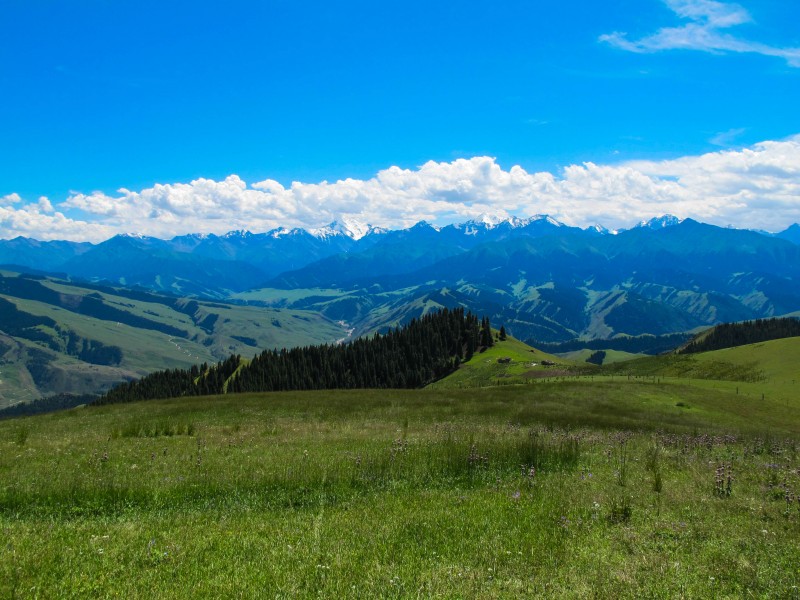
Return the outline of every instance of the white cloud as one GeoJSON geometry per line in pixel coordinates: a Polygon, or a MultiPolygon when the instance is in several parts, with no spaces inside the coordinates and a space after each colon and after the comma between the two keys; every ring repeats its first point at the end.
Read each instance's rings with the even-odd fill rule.
{"type": "Polygon", "coordinates": [[[782,58],[792,67],[800,67],[800,48],[792,47],[779,47],[740,38],[723,32],[725,29],[751,22],[752,18],[744,8],[737,4],[720,2],[715,0],[665,0],[668,7],[680,17],[691,22],[679,27],[664,27],[650,35],[637,40],[629,40],[626,33],[616,32],[600,36],[599,40],[624,50],[639,53],[646,53],[677,49],[694,50],[716,53],[732,52],[741,53],[753,53],[782,58]]]}
{"type": "Polygon", "coordinates": [[[599,165],[591,162],[567,167],[557,174],[547,172],[529,173],[518,165],[505,170],[492,157],[477,157],[446,162],[429,162],[416,169],[386,168],[367,180],[347,179],[334,182],[307,183],[295,182],[286,187],[271,179],[249,185],[235,174],[221,181],[200,179],[187,183],[161,184],[139,191],[122,189],[116,194],[76,194],[55,205],[45,198],[26,204],[14,194],[0,208],[0,238],[22,235],[43,239],[103,240],[117,233],[136,232],[164,238],[191,232],[220,234],[237,228],[260,232],[283,226],[315,228],[337,219],[348,218],[388,228],[404,228],[424,219],[439,225],[487,216],[500,217],[548,214],[566,223],[581,226],[598,223],[611,228],[627,227],[654,216],[668,213],[716,224],[778,231],[800,220],[800,136],[781,141],[766,141],[744,149],[723,151],[665,161],[637,161],[614,165],[599,165]]]}
{"type": "Polygon", "coordinates": [[[119,231],[115,228],[105,224],[67,218],[62,212],[55,212],[49,202],[43,204],[41,200],[16,209],[0,205],[0,238],[11,238],[19,236],[29,237],[41,240],[61,240],[65,239],[80,241],[88,240],[97,241],[109,238],[119,231]]]}
{"type": "Polygon", "coordinates": [[[15,193],[11,193],[4,196],[0,197],[0,206],[6,205],[6,206],[22,202],[22,199],[19,194],[15,193]]]}

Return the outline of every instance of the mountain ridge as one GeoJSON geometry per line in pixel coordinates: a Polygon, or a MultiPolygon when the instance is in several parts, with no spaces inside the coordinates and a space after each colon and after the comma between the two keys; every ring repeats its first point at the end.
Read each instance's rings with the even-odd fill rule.
{"type": "Polygon", "coordinates": [[[463,307],[503,324],[519,339],[553,343],[576,339],[603,339],[615,336],[660,335],[694,330],[721,322],[773,317],[800,309],[800,246],[778,235],[720,227],[667,215],[650,219],[631,229],[612,232],[597,227],[575,228],[547,216],[497,218],[486,215],[463,223],[439,226],[421,221],[409,228],[391,231],[342,220],[313,233],[302,229],[277,228],[261,234],[238,230],[225,235],[191,234],[166,240],[137,235],[117,236],[96,245],[26,241],[0,242],[0,264],[6,256],[21,264],[29,247],[28,269],[61,271],[69,279],[152,290],[167,294],[315,312],[334,321],[344,321],[356,336],[398,325],[432,306],[463,307]],[[65,260],[57,265],[54,256],[62,250],[65,260]]]}

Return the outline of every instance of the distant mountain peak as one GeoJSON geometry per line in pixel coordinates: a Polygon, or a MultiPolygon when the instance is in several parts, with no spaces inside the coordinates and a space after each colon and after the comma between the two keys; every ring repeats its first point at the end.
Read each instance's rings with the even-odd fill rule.
{"type": "Polygon", "coordinates": [[[491,229],[509,220],[508,218],[504,218],[497,215],[487,214],[489,213],[483,213],[476,219],[470,222],[484,225],[486,228],[491,229]]]}
{"type": "Polygon", "coordinates": [[[800,245],[800,226],[796,223],[793,224],[785,230],[776,234],[775,233],[775,237],[789,241],[796,244],[800,245]]]}
{"type": "Polygon", "coordinates": [[[441,231],[441,227],[432,224],[425,220],[422,220],[413,225],[408,231],[430,229],[437,231],[441,231]]]}
{"type": "Polygon", "coordinates": [[[267,232],[268,236],[276,239],[282,237],[290,235],[295,235],[304,230],[296,229],[291,229],[284,227],[280,227],[267,232]]]}
{"type": "Polygon", "coordinates": [[[516,228],[523,227],[529,223],[531,219],[525,219],[513,216],[503,221],[508,224],[512,228],[516,228]]]}
{"type": "Polygon", "coordinates": [[[243,239],[251,237],[254,235],[250,231],[244,230],[232,230],[220,237],[224,239],[243,239]]]}
{"type": "Polygon", "coordinates": [[[636,228],[645,228],[655,230],[663,229],[669,227],[681,224],[683,220],[671,214],[666,214],[662,216],[652,218],[646,221],[644,220],[637,224],[636,228]]]}
{"type": "Polygon", "coordinates": [[[526,225],[536,222],[545,222],[551,225],[558,227],[565,227],[565,224],[557,220],[551,216],[547,214],[536,214],[527,219],[526,225]]]}
{"type": "Polygon", "coordinates": [[[611,230],[599,224],[596,224],[585,228],[585,231],[593,232],[602,235],[616,235],[620,232],[617,230],[611,230]]]}
{"type": "Polygon", "coordinates": [[[383,229],[375,228],[368,224],[364,224],[356,220],[344,217],[340,220],[336,220],[325,226],[320,228],[308,229],[308,233],[315,237],[322,239],[337,236],[344,236],[354,240],[358,240],[372,233],[382,233],[383,229]]]}
{"type": "MultiPolygon", "coordinates": [[[[482,214],[476,219],[472,219],[465,222],[453,225],[454,228],[461,231],[466,235],[477,235],[481,232],[493,229],[499,224],[504,222],[504,220],[487,214],[482,214]]],[[[428,224],[424,221],[420,223],[428,224]]]]}

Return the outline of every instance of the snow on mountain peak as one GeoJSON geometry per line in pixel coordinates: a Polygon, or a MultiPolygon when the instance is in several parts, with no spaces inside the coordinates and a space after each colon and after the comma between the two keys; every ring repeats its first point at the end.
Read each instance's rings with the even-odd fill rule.
{"type": "Polygon", "coordinates": [[[662,229],[680,224],[683,220],[671,214],[666,214],[659,217],[654,217],[647,221],[643,220],[635,227],[639,228],[646,228],[654,230],[662,229]]]}
{"type": "Polygon", "coordinates": [[[476,219],[470,220],[463,223],[452,225],[457,229],[462,230],[465,235],[476,235],[481,231],[491,230],[503,224],[508,224],[511,228],[515,228],[526,225],[527,221],[514,216],[505,218],[484,213],[476,219]]]}
{"type": "Polygon", "coordinates": [[[528,221],[529,223],[537,221],[543,221],[551,225],[558,227],[562,227],[565,225],[549,215],[545,214],[536,214],[531,217],[528,221]]]}
{"type": "Polygon", "coordinates": [[[372,233],[381,233],[385,231],[379,228],[374,228],[368,224],[364,224],[356,220],[347,218],[342,218],[341,220],[337,220],[323,227],[307,230],[310,234],[321,239],[341,235],[356,240],[372,233]]]}
{"type": "Polygon", "coordinates": [[[230,231],[222,236],[223,239],[230,239],[239,238],[239,239],[251,237],[253,234],[246,230],[234,230],[230,231]]]}
{"type": "Polygon", "coordinates": [[[489,213],[483,213],[476,219],[471,223],[477,223],[485,225],[487,229],[491,229],[504,222],[508,221],[508,218],[501,217],[497,215],[487,214],[489,213]]]}
{"type": "Polygon", "coordinates": [[[272,230],[267,233],[270,237],[274,238],[278,238],[295,233],[297,231],[284,227],[280,227],[272,230]]]}
{"type": "Polygon", "coordinates": [[[523,227],[529,223],[531,219],[523,219],[515,216],[511,216],[503,222],[507,223],[512,228],[517,229],[515,228],[523,227]]]}

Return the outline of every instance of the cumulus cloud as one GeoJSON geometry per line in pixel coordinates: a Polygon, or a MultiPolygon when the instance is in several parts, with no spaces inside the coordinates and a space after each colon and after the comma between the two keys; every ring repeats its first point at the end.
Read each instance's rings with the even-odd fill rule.
{"type": "Polygon", "coordinates": [[[753,21],[748,11],[738,4],[721,2],[716,0],[664,0],[668,7],[678,16],[690,22],[682,26],[662,28],[650,35],[637,40],[629,40],[626,33],[616,32],[600,36],[599,40],[629,52],[646,53],[677,49],[694,50],[715,53],[735,52],[740,53],[753,53],[782,58],[792,67],[800,67],[800,48],[774,46],[737,37],[723,31],[753,21]]]}
{"type": "Polygon", "coordinates": [[[0,206],[0,237],[9,238],[21,235],[43,239],[103,240],[117,233],[134,232],[165,238],[192,232],[221,234],[238,228],[259,232],[281,227],[317,228],[334,220],[349,219],[389,228],[405,228],[423,219],[440,225],[488,216],[499,218],[548,214],[568,224],[580,226],[600,224],[610,228],[628,227],[641,220],[668,213],[722,225],[778,231],[800,220],[800,136],[781,141],[766,141],[744,149],[728,150],[664,161],[636,161],[613,165],[589,163],[569,166],[558,173],[529,172],[517,165],[505,170],[493,157],[476,157],[445,162],[429,162],[413,170],[391,166],[367,180],[349,179],[332,182],[282,184],[270,179],[249,184],[234,174],[221,181],[200,179],[187,183],[161,184],[138,191],[120,189],[117,194],[75,194],[55,205],[45,197],[29,203],[11,193],[0,206]]]}
{"type": "Polygon", "coordinates": [[[4,196],[0,197],[0,206],[5,205],[9,205],[16,204],[22,202],[22,199],[19,194],[15,193],[11,193],[4,196]]]}
{"type": "Polygon", "coordinates": [[[117,228],[102,223],[90,222],[80,219],[67,218],[62,212],[55,211],[52,205],[44,198],[45,202],[40,201],[18,208],[0,206],[0,238],[10,239],[19,236],[29,237],[44,241],[49,240],[101,241],[110,237],[119,232],[117,228]]]}

